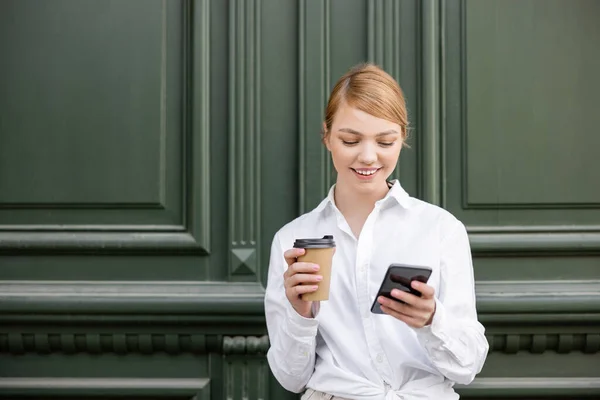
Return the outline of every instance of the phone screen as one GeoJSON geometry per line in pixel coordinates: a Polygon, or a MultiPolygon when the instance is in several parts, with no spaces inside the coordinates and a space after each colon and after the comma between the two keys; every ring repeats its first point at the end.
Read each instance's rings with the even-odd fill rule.
{"type": "Polygon", "coordinates": [[[426,284],[431,274],[431,269],[427,267],[401,265],[393,264],[388,269],[373,303],[371,310],[374,313],[382,314],[379,303],[376,299],[381,295],[392,299],[391,292],[394,289],[398,289],[407,292],[409,292],[416,296],[421,296],[421,293],[411,287],[412,281],[417,280],[426,284]]]}

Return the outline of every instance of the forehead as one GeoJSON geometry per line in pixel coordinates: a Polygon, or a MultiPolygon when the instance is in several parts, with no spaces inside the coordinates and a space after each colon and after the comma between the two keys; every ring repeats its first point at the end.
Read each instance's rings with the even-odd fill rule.
{"type": "Polygon", "coordinates": [[[374,116],[363,111],[345,104],[341,104],[335,115],[333,123],[332,130],[336,131],[343,128],[351,128],[357,131],[365,133],[376,133],[392,129],[400,131],[399,125],[393,122],[380,118],[374,116]]]}

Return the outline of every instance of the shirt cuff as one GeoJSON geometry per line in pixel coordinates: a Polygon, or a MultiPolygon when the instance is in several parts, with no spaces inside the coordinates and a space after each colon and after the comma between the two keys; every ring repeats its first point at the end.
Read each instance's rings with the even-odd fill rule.
{"type": "Polygon", "coordinates": [[[436,298],[435,299],[436,306],[434,315],[431,324],[423,327],[415,329],[418,339],[423,346],[434,344],[447,344],[449,339],[447,334],[448,330],[448,322],[445,309],[442,303],[436,298]]]}
{"type": "Polygon", "coordinates": [[[313,338],[316,336],[318,328],[318,322],[316,318],[306,318],[297,313],[296,311],[288,301],[286,301],[287,304],[286,309],[287,319],[286,317],[287,326],[287,330],[289,334],[293,337],[301,339],[304,338],[313,338]]]}

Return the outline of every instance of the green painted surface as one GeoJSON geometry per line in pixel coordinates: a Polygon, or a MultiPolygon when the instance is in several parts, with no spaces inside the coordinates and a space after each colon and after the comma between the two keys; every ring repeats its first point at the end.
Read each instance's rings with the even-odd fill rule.
{"type": "Polygon", "coordinates": [[[42,4],[29,0],[5,0],[0,3],[0,209],[0,398],[51,398],[296,399],[273,380],[264,356],[268,346],[262,303],[272,234],[288,221],[316,204],[336,177],[318,136],[326,97],[335,80],[353,64],[369,59],[381,64],[400,81],[406,95],[411,125],[410,149],[404,149],[396,172],[411,195],[442,204],[467,223],[473,248],[479,312],[492,348],[484,370],[472,386],[458,389],[465,399],[600,398],[600,296],[600,235],[596,206],[600,199],[597,181],[598,114],[594,110],[598,81],[598,3],[594,1],[506,0],[346,0],[252,1],[177,0],[157,1],[59,0],[42,4]]]}

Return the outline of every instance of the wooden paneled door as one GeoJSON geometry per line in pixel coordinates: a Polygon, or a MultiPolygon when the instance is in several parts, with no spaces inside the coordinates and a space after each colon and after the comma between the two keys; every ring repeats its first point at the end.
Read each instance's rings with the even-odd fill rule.
{"type": "Polygon", "coordinates": [[[411,149],[404,149],[395,175],[412,195],[447,208],[467,225],[474,257],[479,315],[487,330],[491,350],[483,371],[471,386],[458,388],[465,398],[600,398],[600,138],[597,94],[600,90],[600,2],[591,0],[51,0],[0,0],[0,398],[62,398],[295,399],[272,378],[264,355],[269,346],[262,306],[271,238],[283,224],[318,204],[336,176],[319,134],[326,98],[334,82],[351,66],[363,61],[375,61],[399,80],[409,105],[411,149]]]}

